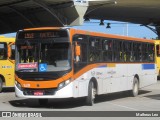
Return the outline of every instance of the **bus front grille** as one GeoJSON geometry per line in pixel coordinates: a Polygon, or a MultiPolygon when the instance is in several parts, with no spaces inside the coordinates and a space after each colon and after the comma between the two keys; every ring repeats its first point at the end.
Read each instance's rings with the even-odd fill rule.
{"type": "Polygon", "coordinates": [[[34,96],[38,95],[36,96],[49,95],[54,95],[56,91],[56,89],[24,89],[23,92],[24,95],[36,95],[34,96]],[[40,94],[37,94],[38,93],[40,94]]]}

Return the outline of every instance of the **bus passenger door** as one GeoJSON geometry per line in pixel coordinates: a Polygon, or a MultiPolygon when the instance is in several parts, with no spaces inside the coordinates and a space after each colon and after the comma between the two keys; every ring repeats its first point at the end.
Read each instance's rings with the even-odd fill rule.
{"type": "Polygon", "coordinates": [[[15,63],[15,44],[13,43],[9,43],[8,46],[8,52],[6,53],[8,53],[7,57],[8,55],[7,66],[8,64],[6,71],[7,69],[7,74],[8,72],[7,77],[6,86],[14,86],[14,79],[15,81],[14,76],[14,71],[15,67],[14,69],[15,65],[14,67],[15,63]]]}
{"type": "Polygon", "coordinates": [[[88,41],[87,43],[87,36],[79,35],[75,35],[73,39],[72,47],[73,53],[73,64],[74,74],[80,73],[78,74],[80,74],[78,78],[76,78],[76,82],[74,82],[75,89],[74,93],[74,97],[86,96],[87,86],[87,82],[86,82],[89,78],[87,77],[89,73],[88,71],[84,72],[81,70],[86,67],[88,63],[87,62],[88,51],[87,48],[88,48],[87,45],[88,41]]]}

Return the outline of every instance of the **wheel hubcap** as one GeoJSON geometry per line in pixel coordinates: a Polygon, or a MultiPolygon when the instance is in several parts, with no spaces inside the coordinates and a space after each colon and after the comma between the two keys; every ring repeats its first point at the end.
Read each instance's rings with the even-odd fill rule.
{"type": "Polygon", "coordinates": [[[94,88],[92,88],[92,99],[94,100],[95,99],[96,89],[94,88]]]}
{"type": "Polygon", "coordinates": [[[138,85],[139,84],[135,83],[134,88],[134,93],[137,93],[138,91],[138,85]]]}

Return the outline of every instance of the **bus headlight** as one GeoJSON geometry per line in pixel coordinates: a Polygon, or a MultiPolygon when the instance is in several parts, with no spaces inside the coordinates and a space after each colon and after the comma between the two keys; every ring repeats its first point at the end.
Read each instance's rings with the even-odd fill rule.
{"type": "Polygon", "coordinates": [[[15,80],[15,84],[19,90],[22,90],[22,88],[21,84],[16,81],[15,80]]]}
{"type": "Polygon", "coordinates": [[[70,83],[71,79],[69,79],[67,80],[62,82],[58,85],[58,89],[60,89],[64,87],[70,83]]]}

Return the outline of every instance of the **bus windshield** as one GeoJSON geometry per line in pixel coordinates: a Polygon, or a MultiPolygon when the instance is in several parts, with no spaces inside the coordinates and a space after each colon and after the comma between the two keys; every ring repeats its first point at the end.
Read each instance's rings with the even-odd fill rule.
{"type": "Polygon", "coordinates": [[[23,72],[44,72],[61,71],[68,70],[72,67],[70,65],[71,59],[71,55],[70,44],[67,42],[55,42],[51,40],[47,41],[43,40],[38,42],[34,42],[34,40],[26,40],[25,42],[21,43],[17,43],[17,53],[16,57],[17,61],[16,66],[16,71],[23,72]]]}

